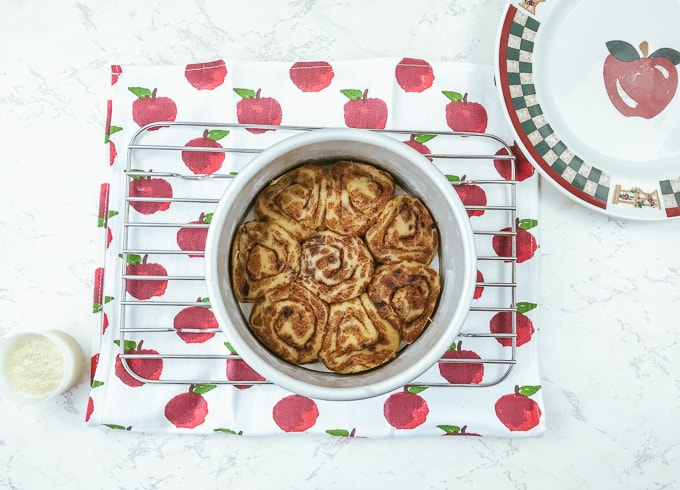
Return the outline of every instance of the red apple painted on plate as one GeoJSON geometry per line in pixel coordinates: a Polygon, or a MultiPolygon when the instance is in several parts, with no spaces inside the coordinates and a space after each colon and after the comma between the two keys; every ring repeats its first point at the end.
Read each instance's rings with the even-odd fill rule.
{"type": "Polygon", "coordinates": [[[197,305],[186,307],[178,312],[173,319],[173,326],[177,331],[177,335],[186,343],[192,344],[195,343],[203,343],[214,337],[215,331],[201,332],[183,332],[182,329],[205,330],[215,330],[219,328],[217,321],[208,303],[208,298],[198,298],[197,302],[205,303],[205,306],[197,306],[197,305]]]}
{"type": "Polygon", "coordinates": [[[413,429],[421,425],[426,421],[429,410],[427,403],[419,394],[426,389],[425,387],[413,386],[405,387],[404,391],[398,392],[393,394],[388,397],[384,404],[383,409],[384,416],[389,424],[398,429],[413,429]]]}
{"type": "MultiPolygon", "coordinates": [[[[188,223],[198,227],[183,227],[179,229],[176,235],[176,242],[180,249],[184,251],[192,251],[196,252],[205,250],[208,228],[212,218],[213,213],[201,213],[198,220],[188,223]],[[205,226],[197,226],[199,225],[207,225],[205,226]]],[[[188,257],[193,258],[198,258],[203,257],[203,254],[189,254],[188,257]]]]}
{"type": "Polygon", "coordinates": [[[450,101],[446,106],[445,113],[447,125],[454,131],[459,132],[466,132],[481,133],[485,132],[487,126],[488,118],[486,110],[483,105],[477,102],[469,101],[467,93],[463,94],[453,91],[441,91],[450,101]]]}
{"type": "Polygon", "coordinates": [[[188,391],[175,396],[165,405],[165,416],[176,428],[183,428],[192,429],[204,423],[207,415],[209,411],[208,404],[203,395],[216,387],[216,385],[210,384],[191,384],[188,391]]]}
{"type": "MultiPolygon", "coordinates": [[[[515,143],[510,149],[515,158],[515,181],[523,181],[534,175],[534,167],[515,143]]],[[[504,159],[494,159],[494,167],[505,180],[512,180],[512,161],[504,159]]],[[[503,147],[494,154],[497,156],[504,156],[509,155],[507,149],[503,147]]]]}
{"type": "MultiPolygon", "coordinates": [[[[487,205],[487,196],[485,190],[481,187],[479,185],[468,182],[465,175],[461,177],[454,175],[446,175],[447,179],[454,184],[453,186],[462,202],[465,206],[479,207],[487,205]]],[[[485,213],[484,209],[466,209],[467,213],[469,217],[477,216],[481,216],[485,213]]]]}
{"type": "Polygon", "coordinates": [[[119,78],[122,73],[122,69],[120,65],[112,65],[111,68],[111,84],[113,85],[117,82],[119,78]]]}
{"type": "MultiPolygon", "coordinates": [[[[516,314],[516,346],[519,347],[530,341],[535,331],[532,320],[524,314],[534,309],[538,305],[528,302],[518,302],[516,306],[516,313],[511,311],[504,311],[496,313],[490,320],[490,331],[494,334],[512,334],[512,328],[513,314],[516,314]]],[[[495,339],[506,348],[512,346],[512,337],[499,337],[495,339]]]]}
{"type": "MultiPolygon", "coordinates": [[[[128,90],[138,97],[132,104],[132,116],[135,123],[142,127],[155,122],[170,122],[175,120],[177,113],[177,107],[174,101],[168,97],[161,97],[157,96],[157,89],[150,90],[143,87],[129,87],[128,90]]],[[[160,129],[161,125],[148,129],[155,130],[160,129]]]]}
{"type": "Polygon", "coordinates": [[[495,404],[495,411],[498,418],[510,431],[529,431],[539,424],[542,413],[538,404],[529,397],[539,391],[542,386],[515,386],[514,393],[504,395],[497,400],[495,404]]]}
{"type": "MultiPolygon", "coordinates": [[[[240,124],[275,125],[279,125],[282,120],[282,111],[281,106],[278,101],[270,97],[262,97],[260,88],[255,91],[245,88],[233,88],[234,92],[238,94],[241,98],[237,103],[236,107],[237,111],[237,119],[240,124]]],[[[264,133],[268,129],[256,128],[245,128],[250,132],[254,134],[259,134],[264,133]]]]}
{"type": "Polygon", "coordinates": [[[484,290],[484,286],[479,284],[484,282],[484,277],[482,272],[478,269],[477,271],[476,278],[476,282],[477,284],[474,291],[473,298],[473,299],[477,299],[481,298],[482,295],[484,290]]]}
{"type": "Polygon", "coordinates": [[[152,263],[148,262],[148,255],[141,256],[134,254],[127,254],[126,276],[149,277],[154,277],[150,279],[135,279],[131,277],[124,280],[126,290],[130,295],[139,300],[144,300],[163,295],[167,288],[168,280],[163,278],[167,276],[167,271],[164,266],[158,263],[152,263]]]}
{"type": "Polygon", "coordinates": [[[307,62],[297,62],[292,65],[289,71],[289,75],[292,82],[303,92],[318,92],[328,87],[334,77],[334,72],[332,67],[328,62],[322,61],[311,61],[307,62]]]}
{"type": "MultiPolygon", "coordinates": [[[[220,151],[192,151],[186,150],[181,152],[181,157],[186,166],[195,174],[200,175],[212,174],[221,168],[225,158],[225,153],[220,151]]],[[[201,137],[192,139],[185,144],[186,147],[213,148],[214,149],[222,148],[222,145],[218,142],[230,133],[226,130],[210,130],[206,129],[201,137]]]]}
{"type": "Polygon", "coordinates": [[[424,155],[429,157],[428,160],[432,161],[434,160],[428,156],[433,152],[424,144],[436,137],[436,135],[430,134],[411,134],[408,140],[402,142],[424,155]]]}
{"type": "Polygon", "coordinates": [[[467,424],[461,427],[453,425],[437,425],[437,427],[444,431],[444,436],[471,436],[480,437],[481,434],[470,432],[467,431],[467,424]]]}
{"type": "Polygon", "coordinates": [[[149,215],[157,212],[169,210],[171,202],[167,200],[173,197],[173,190],[171,184],[166,180],[158,177],[142,176],[131,176],[129,187],[129,195],[131,198],[138,197],[149,199],[144,201],[130,200],[130,206],[138,212],[145,215],[149,215]]]}
{"type": "Polygon", "coordinates": [[[223,59],[213,61],[191,64],[187,64],[185,68],[185,77],[190,84],[195,88],[199,90],[212,90],[223,84],[227,73],[227,68],[223,59]]]}
{"type": "Polygon", "coordinates": [[[397,65],[395,69],[395,77],[397,82],[402,89],[407,92],[422,92],[432,86],[435,76],[431,65],[426,61],[422,59],[410,58],[403,58],[397,65]]]}
{"type": "Polygon", "coordinates": [[[604,85],[609,98],[616,109],[623,115],[627,117],[638,117],[650,119],[658,115],[665,109],[676,94],[678,83],[678,73],[675,65],[680,64],[680,52],[670,48],[661,48],[648,55],[649,44],[645,41],[640,44],[640,52],[629,43],[621,40],[613,40],[605,43],[610,54],[605,58],[603,69],[604,85]]]}
{"type": "MultiPolygon", "coordinates": [[[[226,366],[226,375],[228,380],[237,382],[246,381],[265,381],[265,378],[263,377],[250,367],[246,362],[241,359],[227,359],[226,366]]],[[[232,385],[237,389],[244,390],[252,387],[252,385],[238,384],[232,385]]],[[[237,355],[236,351],[233,348],[227,341],[224,345],[228,348],[232,355],[237,355]]]]}
{"type": "Polygon", "coordinates": [[[312,399],[299,395],[290,395],[283,398],[276,403],[272,410],[273,419],[278,426],[285,432],[303,432],[314,426],[319,415],[318,407],[312,399]]]}
{"type": "MultiPolygon", "coordinates": [[[[127,358],[126,362],[129,368],[137,375],[145,380],[158,380],[162,374],[163,366],[163,360],[160,358],[148,357],[146,358],[127,358]]],[[[126,385],[132,387],[138,387],[144,385],[145,383],[133,377],[124,366],[120,354],[116,355],[114,368],[116,376],[126,385]]],[[[155,356],[160,355],[158,351],[151,349],[147,349],[143,348],[143,342],[141,339],[138,344],[133,341],[125,341],[124,346],[124,350],[125,354],[138,355],[155,356]]],[[[119,341],[116,339],[115,343],[119,345],[119,341]]]]}
{"type": "MultiPolygon", "coordinates": [[[[454,362],[443,362],[439,361],[438,368],[441,376],[446,379],[449,383],[456,384],[480,384],[484,375],[484,363],[454,362]]],[[[444,359],[450,359],[477,360],[482,358],[474,351],[462,349],[462,340],[452,346],[442,357],[444,359]]]]}
{"type": "Polygon", "coordinates": [[[351,128],[368,129],[384,129],[388,118],[388,109],[386,104],[381,98],[368,98],[368,89],[363,91],[355,89],[344,89],[340,91],[350,100],[344,104],[344,118],[346,126],[351,128]]]}
{"type": "MultiPolygon", "coordinates": [[[[519,263],[525,262],[533,257],[538,247],[537,242],[533,234],[528,231],[538,225],[538,221],[531,219],[521,219],[517,218],[515,227],[516,229],[516,262],[519,263]]],[[[492,245],[495,252],[499,257],[507,257],[506,262],[511,262],[513,255],[512,245],[513,243],[513,236],[507,233],[512,232],[512,227],[505,227],[499,231],[504,234],[494,235],[492,241],[492,245]]]]}

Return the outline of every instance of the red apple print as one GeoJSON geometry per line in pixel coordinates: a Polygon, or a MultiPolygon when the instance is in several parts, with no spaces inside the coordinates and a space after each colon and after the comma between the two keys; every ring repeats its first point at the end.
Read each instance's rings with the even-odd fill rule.
{"type": "MultiPolygon", "coordinates": [[[[177,108],[175,103],[170,97],[157,97],[157,89],[150,90],[142,87],[129,87],[128,90],[138,97],[132,104],[132,116],[135,123],[142,127],[155,122],[170,122],[175,120],[177,113],[177,108]]],[[[149,129],[152,130],[158,130],[161,126],[157,126],[149,129]]]]}
{"type": "Polygon", "coordinates": [[[102,183],[100,187],[99,205],[98,212],[98,227],[106,227],[108,223],[108,219],[118,214],[118,212],[109,210],[110,184],[106,183],[102,183]]]}
{"type": "Polygon", "coordinates": [[[445,111],[447,124],[453,131],[460,132],[469,132],[482,133],[486,130],[488,118],[486,110],[480,103],[468,101],[468,94],[461,95],[460,93],[451,91],[441,91],[450,101],[446,106],[445,111]]]}
{"type": "Polygon", "coordinates": [[[112,296],[103,296],[104,278],[105,269],[101,267],[95,268],[93,287],[93,313],[98,313],[102,311],[103,305],[113,300],[112,296]]]}
{"type": "Polygon", "coordinates": [[[354,89],[344,89],[340,92],[350,99],[344,106],[344,118],[346,126],[351,128],[370,129],[384,129],[388,118],[388,111],[386,103],[381,98],[368,98],[368,89],[362,91],[354,89]]]}
{"type": "MultiPolygon", "coordinates": [[[[255,371],[244,361],[240,359],[227,359],[226,366],[226,375],[228,380],[233,381],[265,381],[265,378],[260,375],[255,371]]],[[[251,388],[253,385],[233,384],[234,387],[241,390],[251,388]]],[[[229,349],[232,355],[236,355],[236,353],[232,347],[228,342],[225,342],[225,346],[229,349]]]]}
{"type": "MultiPolygon", "coordinates": [[[[403,142],[417,151],[427,156],[432,153],[430,149],[424,144],[429,141],[436,137],[436,135],[428,134],[411,134],[408,140],[404,141],[403,142]]],[[[428,158],[428,160],[433,161],[433,159],[428,157],[428,158]]]]}
{"type": "Polygon", "coordinates": [[[116,126],[111,125],[112,111],[112,100],[107,100],[107,112],[105,128],[105,144],[109,144],[109,162],[110,166],[113,165],[115,159],[117,155],[116,147],[114,142],[110,140],[111,135],[115,134],[123,129],[122,127],[116,126]]]}
{"type": "MultiPolygon", "coordinates": [[[[527,219],[520,220],[519,217],[516,221],[516,259],[517,263],[525,262],[533,257],[538,247],[535,237],[528,230],[538,225],[537,220],[527,219]]],[[[495,252],[499,257],[509,257],[504,262],[511,262],[511,257],[513,257],[513,252],[512,248],[513,240],[513,235],[501,234],[503,235],[494,235],[492,239],[492,245],[495,252]]],[[[512,227],[507,227],[499,230],[504,233],[512,232],[512,227]]]]}
{"type": "MultiPolygon", "coordinates": [[[[512,334],[512,324],[513,314],[516,314],[516,346],[519,347],[530,341],[535,330],[532,322],[530,318],[523,314],[537,307],[536,303],[520,302],[516,305],[517,312],[507,311],[498,312],[490,319],[490,331],[494,334],[512,334]]],[[[512,338],[508,337],[498,337],[496,340],[505,347],[512,347],[512,338]]]]}
{"type": "MultiPolygon", "coordinates": [[[[478,185],[466,181],[466,176],[459,177],[454,175],[447,175],[447,178],[450,182],[459,183],[453,186],[461,200],[464,206],[479,207],[483,207],[487,205],[487,198],[485,190],[478,185]]],[[[483,209],[466,209],[467,213],[469,217],[478,216],[482,216],[486,210],[483,209]]]]}
{"type": "Polygon", "coordinates": [[[498,418],[510,431],[527,431],[537,426],[540,420],[542,413],[538,404],[529,397],[540,390],[541,386],[515,386],[514,393],[504,395],[497,400],[495,404],[495,411],[498,418]]]}
{"type": "Polygon", "coordinates": [[[167,270],[161,264],[155,263],[147,263],[148,255],[141,256],[134,254],[127,254],[127,258],[126,275],[131,277],[126,279],[126,290],[130,295],[139,300],[146,300],[156,296],[162,296],[166,291],[168,280],[162,278],[167,276],[167,270]],[[143,277],[150,276],[155,277],[152,279],[136,279],[131,276],[143,277]]]}
{"type": "MultiPolygon", "coordinates": [[[[186,150],[181,152],[181,157],[186,166],[195,174],[200,175],[212,174],[221,168],[225,158],[225,152],[212,152],[190,151],[186,150]]],[[[206,129],[201,137],[190,140],[184,145],[187,147],[213,148],[222,148],[221,144],[217,142],[228,135],[230,131],[222,130],[214,130],[210,131],[206,129]]]]}
{"type": "Polygon", "coordinates": [[[395,71],[395,77],[397,82],[402,89],[407,92],[421,92],[432,86],[435,77],[431,66],[426,60],[411,58],[403,58],[397,65],[395,71]]]}
{"type": "MultiPolygon", "coordinates": [[[[512,145],[511,150],[512,154],[515,156],[515,181],[523,181],[534,175],[534,167],[520,150],[517,145],[512,145]]],[[[511,160],[499,159],[494,159],[494,166],[503,179],[508,180],[512,180],[512,164],[511,160]]],[[[495,153],[496,156],[504,156],[509,154],[504,146],[495,153]]]]}
{"type": "MultiPolygon", "coordinates": [[[[203,227],[183,227],[179,229],[176,235],[176,242],[180,249],[186,251],[204,251],[206,243],[208,228],[213,215],[213,213],[201,213],[197,221],[189,222],[193,225],[207,225],[203,227]]],[[[203,254],[189,254],[188,257],[193,258],[198,258],[203,257],[203,254]]]]}
{"type": "MultiPolygon", "coordinates": [[[[242,88],[234,88],[234,91],[242,98],[236,105],[238,122],[242,124],[275,125],[279,125],[282,120],[282,110],[278,101],[270,97],[261,97],[261,89],[253,90],[242,88]]],[[[245,128],[250,132],[254,134],[264,133],[267,129],[255,128],[245,128]]]]}
{"type": "Polygon", "coordinates": [[[678,73],[675,66],[680,62],[680,52],[670,48],[661,48],[648,55],[649,44],[645,41],[640,44],[640,51],[642,55],[630,44],[621,40],[615,40],[605,43],[610,54],[605,59],[603,69],[604,85],[610,100],[616,109],[623,115],[627,117],[638,117],[650,119],[656,116],[666,108],[675,95],[678,84],[678,73]]]}
{"type": "MultiPolygon", "coordinates": [[[[186,343],[203,343],[214,337],[215,333],[211,332],[193,333],[195,332],[183,332],[179,330],[184,329],[213,330],[220,328],[214,315],[207,304],[204,306],[190,306],[183,309],[175,315],[173,322],[173,326],[177,331],[177,335],[186,343]]],[[[198,298],[197,302],[203,302],[207,303],[207,299],[198,298]]]]}
{"type": "MultiPolygon", "coordinates": [[[[160,358],[149,357],[145,358],[127,358],[126,362],[129,368],[136,374],[143,379],[148,380],[158,380],[162,374],[163,366],[163,360],[160,358]]],[[[115,360],[115,374],[126,385],[132,387],[138,387],[144,385],[145,383],[133,377],[127,370],[123,364],[119,353],[115,360]]],[[[125,354],[157,356],[159,354],[157,350],[143,348],[143,341],[136,343],[133,341],[125,341],[124,348],[125,354]]],[[[114,342],[119,345],[119,340],[114,342]]]]}
{"type": "Polygon", "coordinates": [[[106,247],[108,249],[113,238],[112,233],[110,228],[107,228],[107,232],[106,247]]]}
{"type": "Polygon", "coordinates": [[[92,397],[89,397],[88,400],[86,412],[85,421],[89,421],[94,410],[94,403],[92,397]]]}
{"type": "MultiPolygon", "coordinates": [[[[481,298],[482,295],[484,290],[484,286],[480,285],[477,285],[474,290],[473,299],[477,299],[481,298]]],[[[477,284],[485,282],[484,281],[484,277],[482,272],[478,269],[477,271],[476,280],[477,284]]]]}
{"type": "Polygon", "coordinates": [[[105,333],[109,325],[108,315],[105,313],[103,313],[102,322],[102,335],[105,333]]]}
{"type": "Polygon", "coordinates": [[[195,385],[191,384],[188,391],[175,396],[165,405],[165,416],[175,427],[192,429],[204,423],[208,412],[208,405],[203,395],[217,386],[215,385],[195,385]]]}
{"type": "Polygon", "coordinates": [[[322,61],[312,61],[308,62],[297,62],[292,65],[289,71],[289,75],[292,82],[303,92],[318,92],[328,87],[334,77],[334,72],[332,67],[328,62],[322,61]]]}
{"type": "Polygon", "coordinates": [[[111,68],[111,84],[114,85],[118,80],[122,72],[122,69],[120,65],[112,65],[111,68]]]}
{"type": "Polygon", "coordinates": [[[109,143],[109,163],[111,167],[113,165],[118,153],[117,152],[116,146],[114,142],[110,140],[109,143]]]}
{"type": "Polygon", "coordinates": [[[172,198],[173,194],[173,190],[171,184],[166,180],[161,178],[153,177],[132,176],[129,185],[129,193],[130,197],[138,197],[155,199],[159,199],[158,201],[154,200],[142,201],[130,200],[130,206],[141,214],[148,215],[169,209],[171,202],[163,200],[172,198]]]}
{"type": "MultiPolygon", "coordinates": [[[[484,375],[484,363],[471,363],[465,362],[461,363],[443,362],[438,362],[439,373],[450,383],[455,384],[480,384],[484,375]]],[[[470,350],[463,350],[461,346],[462,340],[456,344],[452,345],[450,350],[445,353],[442,357],[444,359],[481,359],[479,355],[475,352],[470,350]]]]}
{"type": "Polygon", "coordinates": [[[97,353],[91,356],[90,369],[90,384],[91,386],[94,381],[94,377],[99,360],[100,355],[101,354],[97,353]]]}
{"type": "Polygon", "coordinates": [[[212,90],[223,84],[227,73],[227,69],[224,60],[217,60],[215,61],[185,65],[185,76],[188,82],[195,88],[199,90],[212,90]]]}
{"type": "Polygon", "coordinates": [[[276,402],[272,411],[274,422],[285,432],[303,432],[310,428],[315,424],[319,414],[318,408],[316,404],[312,399],[297,395],[290,395],[276,402]]]}
{"type": "Polygon", "coordinates": [[[444,436],[473,436],[480,437],[481,434],[471,432],[467,432],[467,425],[461,427],[453,425],[437,425],[437,427],[444,431],[444,436]]]}
{"type": "Polygon", "coordinates": [[[426,387],[420,387],[412,386],[394,394],[390,395],[384,404],[383,411],[385,418],[389,424],[398,429],[414,429],[425,422],[429,412],[429,408],[425,400],[418,393],[423,391],[426,387]]]}

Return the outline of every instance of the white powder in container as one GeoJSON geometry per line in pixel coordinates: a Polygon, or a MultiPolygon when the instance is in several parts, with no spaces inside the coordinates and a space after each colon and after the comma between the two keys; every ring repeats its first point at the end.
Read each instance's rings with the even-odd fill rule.
{"type": "Polygon", "coordinates": [[[4,360],[5,379],[15,392],[28,399],[40,399],[45,398],[52,394],[60,385],[64,376],[64,360],[61,350],[51,339],[39,334],[29,334],[17,340],[8,351],[4,360]]]}

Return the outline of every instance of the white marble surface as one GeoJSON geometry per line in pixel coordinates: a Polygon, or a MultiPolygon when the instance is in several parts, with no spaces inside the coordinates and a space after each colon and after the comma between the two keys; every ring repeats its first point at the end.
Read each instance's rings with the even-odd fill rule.
{"type": "MultiPolygon", "coordinates": [[[[680,488],[677,463],[680,459],[680,330],[677,322],[680,311],[680,220],[662,223],[627,222],[591,212],[560,195],[544,182],[542,186],[541,362],[548,429],[543,439],[514,441],[453,438],[378,440],[296,437],[161,436],[83,427],[88,390],[86,374],[76,388],[50,402],[24,407],[0,398],[0,488],[366,488],[378,485],[389,488],[650,488],[680,488]]],[[[99,257],[96,223],[97,202],[103,167],[102,141],[110,63],[179,64],[222,57],[267,60],[352,59],[382,56],[404,56],[492,63],[495,35],[504,0],[346,1],[314,0],[223,2],[218,0],[125,2],[6,0],[0,6],[0,142],[4,176],[0,181],[0,336],[28,328],[54,327],[69,331],[90,354],[92,272],[99,257]]]]}

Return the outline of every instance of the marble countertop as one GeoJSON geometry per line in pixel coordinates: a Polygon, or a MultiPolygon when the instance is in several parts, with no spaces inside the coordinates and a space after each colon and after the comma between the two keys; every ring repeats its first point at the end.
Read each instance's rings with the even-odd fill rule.
{"type": "MultiPolygon", "coordinates": [[[[677,327],[680,308],[680,221],[638,222],[614,219],[580,206],[541,182],[541,364],[547,424],[547,434],[541,439],[415,438],[380,440],[299,436],[262,438],[144,434],[83,427],[89,389],[86,373],[74,389],[48,402],[22,407],[0,398],[0,487],[5,488],[334,488],[358,487],[429,488],[660,488],[679,488],[680,428],[677,422],[680,394],[680,334],[677,327]]],[[[355,59],[393,55],[492,64],[495,36],[505,0],[377,0],[372,2],[316,0],[221,2],[215,0],[126,2],[7,0],[0,8],[0,121],[4,178],[0,180],[0,252],[0,337],[26,328],[60,328],[72,334],[87,354],[91,351],[93,271],[100,256],[96,222],[99,187],[104,170],[102,148],[110,64],[181,64],[224,57],[261,60],[355,59]]]]}

